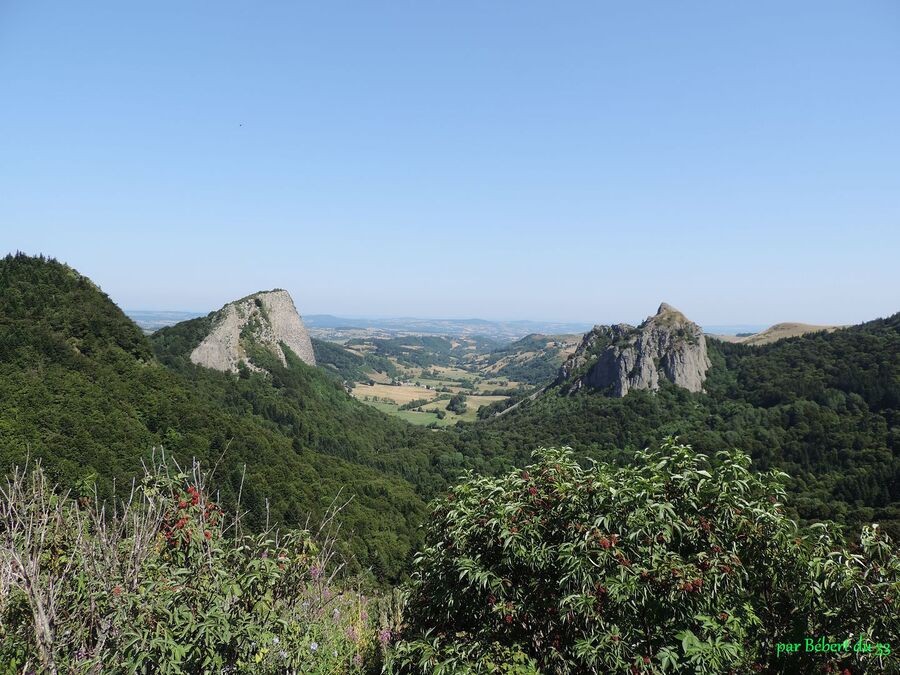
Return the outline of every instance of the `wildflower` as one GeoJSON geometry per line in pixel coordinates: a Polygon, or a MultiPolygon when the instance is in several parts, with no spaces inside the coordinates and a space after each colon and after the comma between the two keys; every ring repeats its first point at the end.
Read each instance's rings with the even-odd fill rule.
{"type": "Polygon", "coordinates": [[[382,645],[386,645],[390,642],[391,638],[391,632],[389,628],[383,628],[379,633],[379,639],[382,645]]]}
{"type": "Polygon", "coordinates": [[[116,585],[112,590],[112,594],[115,596],[119,596],[122,592],[123,588],[119,585],[116,585]]]}
{"type": "Polygon", "coordinates": [[[358,639],[358,634],[356,630],[355,626],[351,626],[346,630],[346,634],[349,640],[356,642],[358,639]]]}
{"type": "Polygon", "coordinates": [[[341,612],[338,608],[334,608],[333,613],[332,611],[333,619],[337,621],[340,617],[341,612]]]}
{"type": "Polygon", "coordinates": [[[274,645],[278,645],[280,642],[279,638],[276,636],[274,637],[273,638],[273,643],[274,645]]]}
{"type": "Polygon", "coordinates": [[[314,580],[316,580],[320,577],[321,573],[321,571],[319,567],[315,565],[313,565],[310,569],[310,574],[314,580]]]}
{"type": "Polygon", "coordinates": [[[287,659],[288,654],[287,653],[285,650],[280,650],[279,653],[280,658],[284,660],[287,659]]]}
{"type": "Polygon", "coordinates": [[[313,642],[310,644],[310,648],[313,652],[317,651],[319,646],[317,642],[313,642]]]}
{"type": "Polygon", "coordinates": [[[353,656],[353,661],[354,665],[359,666],[360,666],[362,662],[362,658],[360,653],[358,652],[353,656]]]}

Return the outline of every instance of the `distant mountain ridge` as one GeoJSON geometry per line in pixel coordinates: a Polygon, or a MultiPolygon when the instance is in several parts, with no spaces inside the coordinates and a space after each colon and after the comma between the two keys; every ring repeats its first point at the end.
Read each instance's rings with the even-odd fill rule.
{"type": "Polygon", "coordinates": [[[830,332],[847,327],[842,325],[816,325],[793,322],[785,322],[773,325],[763,330],[747,335],[716,335],[710,336],[728,342],[749,345],[759,345],[768,344],[783,339],[800,336],[817,332],[830,332]]]}
{"type": "Polygon", "coordinates": [[[426,334],[460,336],[482,336],[509,342],[520,339],[530,334],[561,334],[582,333],[590,329],[590,324],[528,320],[498,321],[474,318],[468,319],[435,319],[410,317],[388,318],[347,318],[330,315],[306,315],[305,320],[306,326],[318,337],[333,338],[322,331],[380,330],[390,334],[426,334]]]}

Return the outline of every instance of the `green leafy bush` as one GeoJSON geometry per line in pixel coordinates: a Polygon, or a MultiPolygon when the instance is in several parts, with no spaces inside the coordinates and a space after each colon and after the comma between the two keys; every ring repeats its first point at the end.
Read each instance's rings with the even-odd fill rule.
{"type": "Polygon", "coordinates": [[[584,469],[567,449],[538,450],[535,464],[498,478],[469,477],[434,506],[423,551],[416,557],[405,633],[395,655],[398,669],[413,672],[499,672],[493,658],[499,648],[518,655],[522,669],[532,663],[544,673],[661,673],[838,672],[845,667],[854,672],[898,672],[897,654],[777,653],[776,643],[803,642],[806,636],[841,642],[863,636],[871,643],[896,643],[900,634],[900,560],[890,541],[874,525],[863,530],[859,545],[848,549],[839,534],[822,524],[805,533],[782,513],[783,474],[753,475],[749,458],[738,451],[720,452],[712,460],[670,440],[658,450],[639,453],[634,464],[624,469],[601,464],[584,469]]]}
{"type": "Polygon", "coordinates": [[[464,414],[467,409],[467,398],[464,394],[460,393],[450,398],[446,407],[447,410],[456,413],[460,415],[464,414]]]}
{"type": "MultiPolygon", "coordinates": [[[[307,531],[244,533],[238,519],[223,513],[204,488],[204,478],[196,467],[191,474],[150,471],[126,501],[103,506],[90,497],[70,500],[53,490],[40,469],[11,476],[0,497],[0,672],[130,672],[363,673],[379,666],[382,648],[378,629],[379,603],[339,583],[342,566],[333,555],[334,538],[325,527],[315,535],[307,531]]],[[[332,509],[330,523],[339,512],[332,509]]]]}

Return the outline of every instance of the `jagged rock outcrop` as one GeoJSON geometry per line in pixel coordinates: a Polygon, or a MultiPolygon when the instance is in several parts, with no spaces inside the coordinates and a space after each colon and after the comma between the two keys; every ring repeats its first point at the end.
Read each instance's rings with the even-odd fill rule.
{"type": "Polygon", "coordinates": [[[602,390],[615,397],[625,396],[632,389],[657,390],[662,378],[696,393],[702,389],[710,363],[702,329],[668,304],[662,302],[657,313],[636,327],[625,324],[598,326],[584,336],[581,344],[561,367],[558,380],[568,392],[573,392],[585,387],[602,390]]]}
{"type": "Polygon", "coordinates": [[[239,363],[244,362],[249,369],[260,370],[248,360],[247,349],[254,345],[262,346],[272,352],[285,365],[286,360],[281,343],[287,346],[305,363],[315,366],[315,359],[311,341],[300,316],[287,290],[277,289],[270,291],[256,293],[226,305],[213,316],[212,330],[190,354],[191,362],[220,371],[237,371],[239,363]]]}

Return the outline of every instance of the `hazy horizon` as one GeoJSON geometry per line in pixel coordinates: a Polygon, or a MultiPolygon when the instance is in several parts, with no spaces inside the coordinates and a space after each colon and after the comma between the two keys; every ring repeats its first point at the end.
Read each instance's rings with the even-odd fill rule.
{"type": "Polygon", "coordinates": [[[641,320],[666,300],[700,325],[851,324],[898,312],[900,240],[900,6],[896,3],[762,2],[744,6],[702,3],[600,4],[319,4],[222,2],[209,7],[166,1],[141,6],[108,1],[89,4],[6,3],[0,6],[0,82],[9,105],[0,106],[0,230],[5,248],[54,256],[95,280],[120,306],[209,311],[262,288],[287,287],[304,315],[487,318],[597,323],[641,320]]]}

